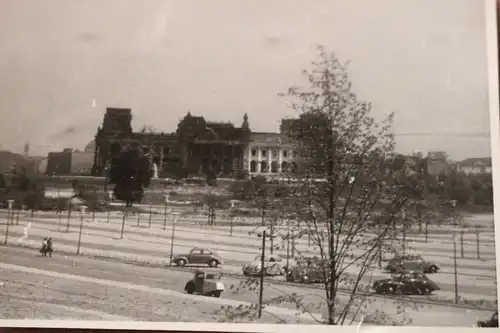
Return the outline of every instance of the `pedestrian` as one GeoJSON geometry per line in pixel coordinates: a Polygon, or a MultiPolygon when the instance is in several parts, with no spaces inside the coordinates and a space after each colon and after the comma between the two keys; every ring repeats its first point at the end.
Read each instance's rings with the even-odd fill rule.
{"type": "Polygon", "coordinates": [[[47,251],[49,255],[50,258],[52,255],[53,248],[52,247],[52,239],[50,236],[47,240],[47,251]]]}

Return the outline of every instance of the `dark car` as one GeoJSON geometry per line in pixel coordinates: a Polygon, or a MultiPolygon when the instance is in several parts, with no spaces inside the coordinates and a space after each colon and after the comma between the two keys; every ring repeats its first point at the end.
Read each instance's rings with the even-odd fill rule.
{"type": "Polygon", "coordinates": [[[325,281],[324,277],[324,273],[323,266],[325,262],[317,259],[310,259],[308,260],[300,261],[286,273],[286,281],[290,282],[311,283],[321,283],[325,281]]]}
{"type": "Polygon", "coordinates": [[[193,248],[189,253],[185,254],[180,254],[175,256],[172,261],[178,266],[193,265],[191,264],[198,265],[207,265],[211,267],[216,267],[223,264],[222,258],[213,251],[209,249],[197,248],[193,248]]]}
{"type": "Polygon", "coordinates": [[[440,269],[438,265],[434,263],[425,260],[419,255],[411,256],[406,256],[396,257],[391,259],[385,267],[384,270],[393,273],[404,271],[421,271],[424,273],[437,273],[440,269]]]}
{"type": "Polygon", "coordinates": [[[496,311],[489,320],[481,321],[477,321],[477,327],[499,327],[498,322],[498,311],[496,311]]]}
{"type": "Polygon", "coordinates": [[[383,279],[375,281],[372,288],[378,294],[389,294],[422,295],[428,295],[437,290],[440,290],[439,286],[433,281],[429,279],[426,275],[420,272],[412,272],[410,271],[392,275],[391,278],[383,279]]]}

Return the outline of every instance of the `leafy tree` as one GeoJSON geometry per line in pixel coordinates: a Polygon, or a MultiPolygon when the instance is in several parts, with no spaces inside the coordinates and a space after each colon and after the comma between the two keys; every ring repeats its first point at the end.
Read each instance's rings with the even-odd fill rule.
{"type": "MultiPolygon", "coordinates": [[[[351,323],[359,316],[374,319],[375,313],[367,308],[367,298],[365,292],[369,286],[368,271],[384,251],[396,251],[396,245],[390,235],[402,211],[421,199],[423,186],[414,165],[407,163],[396,179],[394,171],[394,137],[391,131],[393,118],[392,114],[379,124],[370,114],[371,104],[360,101],[352,90],[346,66],[332,53],[327,53],[320,47],[318,61],[313,62],[313,70],[304,72],[310,84],[307,89],[290,88],[285,96],[290,98],[292,107],[300,113],[300,126],[294,138],[298,143],[295,149],[299,158],[298,185],[292,191],[286,211],[294,212],[295,219],[303,224],[295,230],[295,235],[305,231],[309,234],[320,264],[317,268],[324,279],[322,300],[314,301],[314,307],[326,309],[324,318],[314,317],[318,322],[331,325],[351,323]]],[[[312,309],[302,299],[300,307],[306,312],[312,313],[312,309]]],[[[268,302],[279,302],[278,298],[268,302]]]]}
{"type": "Polygon", "coordinates": [[[139,145],[135,143],[116,154],[111,160],[111,165],[109,169],[109,184],[115,184],[114,194],[117,199],[124,201],[127,207],[131,207],[133,204],[142,200],[144,192],[144,187],[149,187],[153,172],[151,162],[145,155],[139,145]]]}

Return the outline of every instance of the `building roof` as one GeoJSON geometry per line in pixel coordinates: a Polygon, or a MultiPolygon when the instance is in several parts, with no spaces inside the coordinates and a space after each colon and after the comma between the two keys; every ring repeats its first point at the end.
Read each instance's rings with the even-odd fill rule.
{"type": "Polygon", "coordinates": [[[471,158],[460,161],[456,163],[459,166],[464,167],[471,166],[469,167],[480,166],[490,166],[492,165],[492,161],[491,158],[487,157],[489,158],[471,158]]]}

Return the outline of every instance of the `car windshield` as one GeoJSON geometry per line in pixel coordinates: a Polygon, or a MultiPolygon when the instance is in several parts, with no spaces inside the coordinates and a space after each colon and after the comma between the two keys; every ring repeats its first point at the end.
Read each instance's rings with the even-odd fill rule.
{"type": "Polygon", "coordinates": [[[206,277],[206,279],[210,279],[214,280],[219,279],[219,275],[217,274],[207,274],[206,277]]]}

